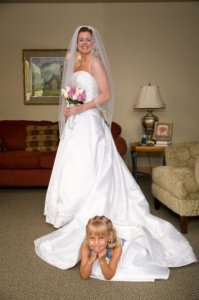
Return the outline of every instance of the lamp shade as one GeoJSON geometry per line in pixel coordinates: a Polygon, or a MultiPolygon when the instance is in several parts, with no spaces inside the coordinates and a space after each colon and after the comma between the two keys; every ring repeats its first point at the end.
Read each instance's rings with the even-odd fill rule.
{"type": "Polygon", "coordinates": [[[166,106],[161,96],[158,86],[154,86],[150,84],[149,85],[141,87],[140,93],[136,103],[135,102],[134,108],[139,109],[152,109],[165,108],[166,106]]]}

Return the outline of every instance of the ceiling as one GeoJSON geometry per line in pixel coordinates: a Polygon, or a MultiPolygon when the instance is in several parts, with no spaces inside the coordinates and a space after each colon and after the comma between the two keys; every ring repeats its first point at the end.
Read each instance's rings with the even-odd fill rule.
{"type": "MultiPolygon", "coordinates": [[[[68,0],[0,0],[0,3],[131,3],[135,2],[139,3],[144,2],[189,2],[191,1],[189,0],[122,0],[124,1],[118,0],[102,0],[98,1],[90,0],[72,0],[74,1],[68,0]]],[[[190,2],[198,2],[199,2],[199,0],[194,0],[190,2]]]]}

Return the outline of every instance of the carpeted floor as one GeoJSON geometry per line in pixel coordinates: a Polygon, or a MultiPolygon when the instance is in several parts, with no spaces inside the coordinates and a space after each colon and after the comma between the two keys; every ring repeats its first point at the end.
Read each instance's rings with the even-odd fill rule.
{"type": "MultiPolygon", "coordinates": [[[[118,282],[100,281],[93,279],[85,281],[80,278],[78,265],[72,269],[68,270],[60,270],[42,261],[35,255],[33,241],[37,238],[49,232],[53,231],[53,227],[45,223],[43,215],[43,209],[46,189],[0,189],[0,252],[0,300],[77,300],[148,300],[165,300],[169,299],[176,300],[195,300],[199,299],[199,264],[194,264],[184,267],[171,269],[169,280],[158,280],[153,283],[118,282]]],[[[162,206],[160,211],[154,211],[153,206],[150,188],[150,179],[144,176],[139,178],[139,183],[150,204],[152,213],[171,222],[175,226],[179,229],[179,218],[169,210],[162,206]]],[[[195,253],[199,258],[199,217],[190,219],[187,237],[193,247],[195,253]]]]}

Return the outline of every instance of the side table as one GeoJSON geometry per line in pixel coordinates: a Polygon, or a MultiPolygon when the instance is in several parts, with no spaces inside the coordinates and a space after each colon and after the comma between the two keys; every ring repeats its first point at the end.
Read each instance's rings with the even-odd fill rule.
{"type": "MultiPolygon", "coordinates": [[[[163,153],[163,156],[165,152],[165,147],[163,146],[143,146],[139,143],[131,143],[130,148],[132,163],[132,174],[136,181],[137,181],[138,176],[137,167],[137,157],[138,153],[163,153]]],[[[164,161],[163,164],[165,163],[165,158],[164,156],[164,161]]]]}

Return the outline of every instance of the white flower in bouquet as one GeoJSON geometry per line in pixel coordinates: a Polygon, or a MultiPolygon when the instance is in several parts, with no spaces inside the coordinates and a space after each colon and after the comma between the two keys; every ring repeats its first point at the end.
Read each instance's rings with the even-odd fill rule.
{"type": "Polygon", "coordinates": [[[86,99],[86,91],[77,87],[73,86],[68,86],[60,91],[62,92],[61,93],[64,97],[66,102],[70,105],[70,104],[75,105],[79,105],[84,103],[86,99]]]}

